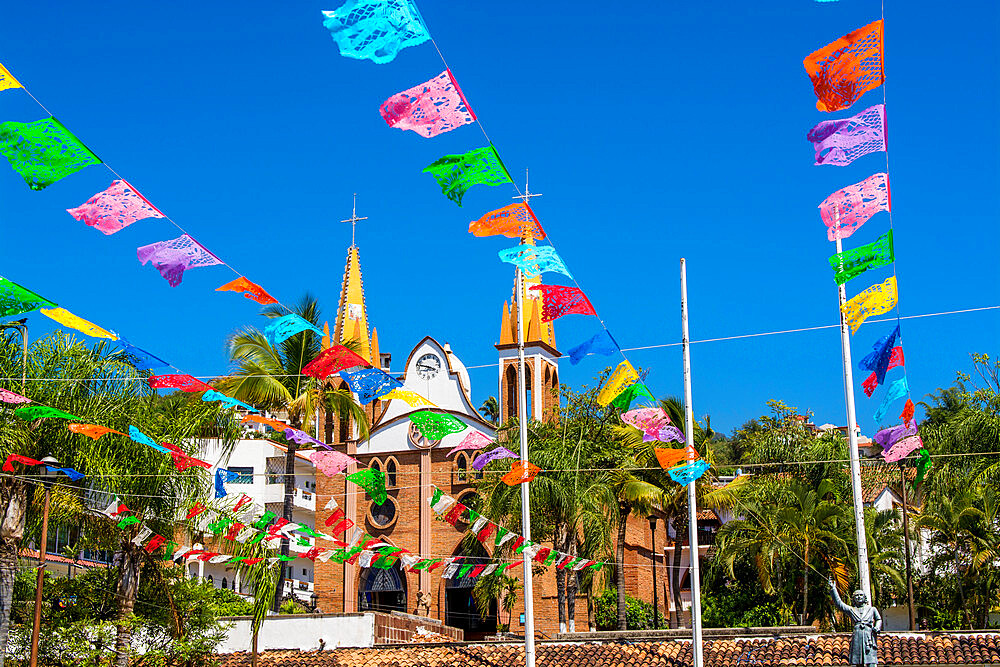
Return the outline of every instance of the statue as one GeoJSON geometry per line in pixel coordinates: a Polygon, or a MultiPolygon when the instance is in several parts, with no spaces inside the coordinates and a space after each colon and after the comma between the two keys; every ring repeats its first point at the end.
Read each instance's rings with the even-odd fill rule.
{"type": "Polygon", "coordinates": [[[417,593],[417,602],[415,611],[416,615],[429,616],[430,612],[431,602],[432,600],[430,595],[422,590],[417,593]],[[423,608],[423,613],[420,612],[423,608]]]}
{"type": "Polygon", "coordinates": [[[848,663],[863,667],[877,665],[877,644],[876,639],[882,628],[882,619],[877,609],[868,604],[866,593],[860,590],[855,591],[852,597],[853,606],[845,604],[840,597],[836,586],[831,577],[828,581],[835,606],[850,617],[854,623],[854,628],[851,640],[848,663]]]}

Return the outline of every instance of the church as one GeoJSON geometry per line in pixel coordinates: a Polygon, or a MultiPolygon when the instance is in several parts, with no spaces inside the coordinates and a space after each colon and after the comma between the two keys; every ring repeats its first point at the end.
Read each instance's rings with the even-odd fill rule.
{"type": "MultiPolygon", "coordinates": [[[[410,413],[429,408],[411,406],[401,399],[373,402],[366,407],[370,424],[369,438],[359,441],[357,427],[328,413],[320,418],[326,443],[358,460],[361,467],[376,467],[386,474],[388,499],[381,507],[369,502],[365,493],[341,477],[316,476],[316,524],[320,524],[332,511],[323,509],[332,497],[358,527],[383,541],[426,557],[484,557],[488,554],[462,551],[463,525],[455,527],[437,519],[427,501],[435,486],[461,501],[474,494],[472,462],[480,452],[463,451],[452,457],[446,456],[462,437],[452,434],[441,440],[428,440],[409,422],[410,413]]],[[[467,636],[495,633],[496,618],[481,618],[471,597],[473,578],[443,579],[438,572],[405,572],[399,562],[389,569],[361,568],[355,564],[315,563],[314,586],[319,610],[330,613],[372,610],[396,611],[433,617],[466,631],[467,636]]],[[[493,438],[496,426],[482,416],[472,402],[471,378],[462,361],[448,344],[426,336],[409,351],[401,375],[394,375],[402,384],[402,390],[416,392],[439,406],[431,410],[447,413],[493,438]]],[[[541,304],[534,291],[525,292],[525,340],[528,416],[538,420],[554,417],[558,408],[558,359],[552,323],[541,323],[541,304]]],[[[365,360],[388,371],[391,356],[379,350],[377,329],[370,323],[365,297],[358,246],[352,245],[348,250],[335,323],[329,328],[329,345],[355,340],[365,360]]],[[[499,343],[498,394],[501,420],[517,413],[517,366],[516,311],[512,302],[503,306],[499,343]]],[[[559,629],[542,619],[556,619],[555,576],[550,572],[535,579],[536,626],[544,632],[555,633],[559,629]]],[[[586,602],[577,605],[580,627],[586,627],[586,602]]],[[[520,600],[512,616],[511,631],[517,632],[521,605],[520,600]]],[[[338,378],[333,386],[347,386],[338,378]]]]}
{"type": "MultiPolygon", "coordinates": [[[[412,406],[402,399],[377,400],[365,406],[370,425],[368,438],[360,439],[357,426],[328,413],[320,416],[321,436],[330,446],[360,461],[346,472],[370,466],[385,472],[388,499],[381,507],[370,502],[364,492],[341,476],[316,475],[315,522],[320,527],[334,509],[325,509],[332,498],[354,524],[379,540],[423,557],[442,558],[462,555],[467,563],[490,556],[474,539],[469,549],[462,547],[468,524],[453,526],[438,519],[428,503],[435,487],[464,503],[473,495],[477,472],[471,466],[479,451],[462,451],[449,458],[448,453],[463,438],[454,433],[441,440],[427,440],[408,419],[411,413],[426,409],[446,413],[493,438],[497,427],[478,412],[472,400],[471,377],[450,344],[427,337],[415,342],[402,367],[402,374],[392,373],[406,391],[412,391],[432,401],[437,408],[412,406]]],[[[312,575],[317,609],[325,613],[393,611],[430,617],[464,630],[468,639],[496,634],[496,613],[482,617],[471,596],[474,577],[443,579],[437,571],[406,572],[399,561],[388,569],[362,568],[355,564],[316,561],[312,575]]],[[[542,304],[538,292],[529,289],[541,279],[523,280],[526,376],[526,408],[530,419],[546,420],[558,418],[559,359],[553,323],[541,321],[542,304]]],[[[377,328],[371,325],[365,297],[358,246],[352,244],[347,253],[336,318],[324,339],[324,347],[353,340],[366,361],[389,372],[391,355],[379,349],[377,328]]],[[[659,522],[660,537],[655,540],[644,518],[630,517],[626,525],[625,586],[628,594],[652,602],[653,566],[666,573],[669,540],[666,522],[659,522]]],[[[513,298],[502,308],[498,343],[497,395],[501,422],[518,413],[516,309],[513,298]]],[[[554,567],[533,578],[535,627],[540,636],[554,636],[560,632],[554,567]]],[[[665,573],[657,583],[661,613],[665,618],[673,607],[665,573]]],[[[573,626],[584,631],[589,628],[587,599],[579,594],[573,626]]],[[[510,632],[523,633],[523,594],[519,592],[510,620],[510,632]]],[[[685,573],[679,590],[685,611],[691,598],[687,582],[688,554],[685,545],[682,568],[685,573]]],[[[348,389],[346,381],[330,376],[332,387],[348,389]]],[[[499,620],[507,624],[506,613],[499,620]]]]}

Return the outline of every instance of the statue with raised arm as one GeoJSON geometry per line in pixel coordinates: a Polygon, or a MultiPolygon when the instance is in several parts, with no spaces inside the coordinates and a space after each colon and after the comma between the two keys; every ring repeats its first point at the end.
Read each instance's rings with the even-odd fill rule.
{"type": "Polygon", "coordinates": [[[828,581],[835,606],[841,611],[848,615],[854,623],[854,628],[850,645],[849,664],[864,667],[877,665],[877,644],[876,639],[882,628],[882,620],[878,610],[868,603],[866,594],[860,590],[855,591],[852,597],[853,606],[845,604],[840,597],[837,588],[831,577],[828,581]]]}

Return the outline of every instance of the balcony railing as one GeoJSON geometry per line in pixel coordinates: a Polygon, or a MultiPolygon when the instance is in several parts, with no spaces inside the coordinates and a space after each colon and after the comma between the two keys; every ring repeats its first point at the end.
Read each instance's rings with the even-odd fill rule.
{"type": "Polygon", "coordinates": [[[296,488],[293,500],[294,505],[314,512],[316,507],[315,495],[311,492],[296,488]]]}

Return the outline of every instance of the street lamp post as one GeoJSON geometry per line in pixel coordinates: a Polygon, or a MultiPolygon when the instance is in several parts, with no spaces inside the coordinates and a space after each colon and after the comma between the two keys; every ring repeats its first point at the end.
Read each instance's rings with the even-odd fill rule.
{"type": "Polygon", "coordinates": [[[658,600],[657,572],[656,555],[656,544],[655,540],[657,520],[656,515],[650,515],[648,519],[651,531],[651,547],[652,569],[653,591],[654,623],[654,629],[658,629],[659,625],[658,600]]]}
{"type": "Polygon", "coordinates": [[[14,322],[0,324],[0,329],[12,328],[18,330],[22,338],[22,381],[21,390],[24,394],[26,381],[27,357],[27,318],[22,319],[14,322]]]}
{"type": "Polygon", "coordinates": [[[51,469],[59,467],[59,461],[50,455],[40,460],[46,467],[46,471],[41,476],[44,489],[44,502],[42,527],[39,548],[39,564],[37,570],[36,588],[33,626],[30,657],[30,667],[37,667],[37,657],[39,641],[41,615],[42,593],[46,560],[47,542],[47,533],[50,495],[50,491],[57,474],[51,469]]]}

